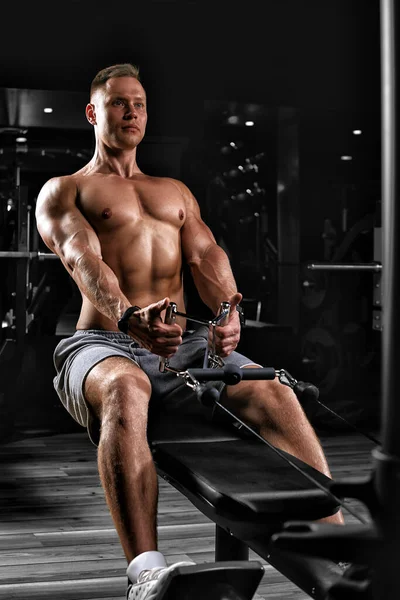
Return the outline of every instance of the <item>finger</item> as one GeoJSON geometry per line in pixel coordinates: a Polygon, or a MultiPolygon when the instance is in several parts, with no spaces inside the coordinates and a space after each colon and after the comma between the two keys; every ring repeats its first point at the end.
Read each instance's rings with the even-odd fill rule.
{"type": "Polygon", "coordinates": [[[233,352],[237,348],[238,344],[238,339],[234,338],[227,341],[225,339],[222,343],[219,352],[221,356],[227,356],[233,352]]]}
{"type": "MultiPolygon", "coordinates": [[[[233,326],[230,324],[225,326],[217,326],[215,329],[215,339],[216,343],[221,343],[223,340],[228,342],[237,338],[240,331],[238,327],[233,326]]],[[[211,343],[214,338],[214,333],[210,330],[208,338],[211,343]]]]}
{"type": "Polygon", "coordinates": [[[179,346],[182,342],[182,337],[179,331],[171,332],[167,331],[163,331],[160,327],[151,331],[150,334],[152,341],[153,345],[162,346],[179,346]]]}
{"type": "Polygon", "coordinates": [[[161,331],[160,329],[156,329],[158,330],[153,330],[150,334],[153,344],[164,345],[180,345],[182,342],[182,337],[179,332],[175,332],[171,334],[170,332],[161,331]]]}
{"type": "Polygon", "coordinates": [[[231,311],[241,302],[243,297],[241,293],[237,292],[231,296],[229,300],[229,302],[231,306],[231,311]]]}
{"type": "Polygon", "coordinates": [[[216,340],[230,340],[236,338],[240,335],[240,329],[239,325],[231,322],[226,326],[217,326],[215,332],[216,340]]]}
{"type": "Polygon", "coordinates": [[[181,338],[183,331],[179,324],[175,323],[169,325],[161,322],[155,325],[152,330],[154,336],[160,338],[162,337],[167,338],[181,338]]]}
{"type": "Polygon", "coordinates": [[[183,330],[181,326],[177,323],[173,323],[171,324],[166,326],[167,328],[166,333],[169,335],[175,335],[182,336],[183,330]]]}
{"type": "Polygon", "coordinates": [[[227,343],[224,341],[215,344],[215,353],[219,356],[225,356],[232,352],[236,347],[238,345],[234,342],[231,342],[227,343]]]}
{"type": "Polygon", "coordinates": [[[218,351],[228,348],[236,348],[239,342],[240,338],[238,332],[232,330],[228,335],[224,335],[224,333],[222,330],[222,335],[216,335],[215,340],[215,346],[218,351]]]}
{"type": "Polygon", "coordinates": [[[152,304],[148,307],[149,312],[153,318],[160,315],[162,311],[166,309],[169,305],[170,301],[168,297],[165,297],[165,298],[156,303],[152,304]]]}

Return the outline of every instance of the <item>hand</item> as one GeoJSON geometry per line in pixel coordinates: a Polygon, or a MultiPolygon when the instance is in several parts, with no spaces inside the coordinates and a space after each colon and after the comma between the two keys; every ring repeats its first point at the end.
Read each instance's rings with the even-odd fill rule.
{"type": "MultiPolygon", "coordinates": [[[[231,352],[235,350],[239,342],[241,330],[239,314],[236,307],[242,299],[242,294],[238,293],[234,293],[228,300],[231,306],[229,318],[226,324],[215,327],[215,350],[218,355],[223,358],[228,356],[231,352]]],[[[210,327],[209,338],[208,337],[210,347],[212,343],[213,327],[210,327]]]]}
{"type": "Polygon", "coordinates": [[[128,324],[128,334],[144,348],[157,355],[167,358],[172,357],[177,351],[179,346],[182,342],[182,328],[176,323],[168,325],[162,322],[161,314],[168,306],[170,302],[169,298],[165,298],[157,303],[151,304],[134,313],[130,318],[128,324]]]}

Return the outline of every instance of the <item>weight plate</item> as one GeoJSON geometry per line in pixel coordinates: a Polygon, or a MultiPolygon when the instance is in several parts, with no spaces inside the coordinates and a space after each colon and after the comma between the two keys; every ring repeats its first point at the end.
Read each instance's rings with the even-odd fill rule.
{"type": "Polygon", "coordinates": [[[340,342],[328,330],[321,328],[312,328],[303,336],[301,344],[301,359],[306,372],[306,379],[318,387],[320,391],[321,396],[328,394],[339,384],[340,377],[342,370],[342,351],[340,342]]]}
{"type": "Polygon", "coordinates": [[[314,310],[320,307],[324,301],[327,293],[327,288],[328,284],[327,279],[327,274],[320,271],[313,271],[303,266],[301,277],[301,285],[302,289],[301,300],[303,305],[310,310],[314,310]]]}

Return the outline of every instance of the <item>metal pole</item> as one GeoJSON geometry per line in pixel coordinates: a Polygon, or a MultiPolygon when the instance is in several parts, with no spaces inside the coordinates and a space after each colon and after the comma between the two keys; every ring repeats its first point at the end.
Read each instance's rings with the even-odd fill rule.
{"type": "Polygon", "coordinates": [[[286,325],[291,325],[295,333],[299,329],[300,286],[299,281],[301,213],[300,208],[299,153],[299,111],[294,108],[287,108],[283,107],[278,110],[277,125],[277,179],[279,183],[277,191],[277,214],[278,278],[277,321],[286,325]]]}
{"type": "Polygon", "coordinates": [[[383,154],[382,158],[383,230],[383,339],[382,349],[383,357],[382,385],[383,417],[383,451],[400,457],[400,437],[399,433],[400,415],[400,403],[397,397],[397,373],[400,363],[400,314],[399,310],[400,288],[400,204],[398,185],[398,121],[396,124],[396,113],[400,108],[396,95],[395,76],[396,71],[395,58],[395,34],[398,34],[399,24],[395,22],[398,15],[398,4],[393,0],[381,0],[382,70],[382,142],[383,154]]]}
{"type": "Polygon", "coordinates": [[[311,263],[307,265],[307,269],[314,271],[357,271],[376,272],[380,272],[382,269],[382,265],[378,263],[311,263]]]}
{"type": "Polygon", "coordinates": [[[382,447],[373,452],[375,464],[374,483],[380,507],[376,518],[383,540],[383,549],[376,558],[376,575],[374,584],[374,596],[378,600],[389,600],[400,597],[400,579],[398,575],[398,568],[400,557],[400,437],[399,433],[400,421],[400,399],[397,393],[397,375],[400,363],[400,313],[399,309],[400,287],[400,202],[398,186],[398,158],[399,122],[396,118],[399,108],[399,104],[396,80],[398,65],[399,41],[399,4],[397,0],[380,0],[381,54],[381,90],[382,112],[381,128],[382,142],[382,195],[383,237],[383,307],[381,388],[382,418],[382,447]]]}
{"type": "Polygon", "coordinates": [[[26,250],[24,251],[0,251],[0,259],[3,258],[15,259],[16,258],[27,258],[32,260],[37,259],[40,261],[44,260],[53,259],[59,259],[58,255],[51,253],[31,251],[26,250]]]}

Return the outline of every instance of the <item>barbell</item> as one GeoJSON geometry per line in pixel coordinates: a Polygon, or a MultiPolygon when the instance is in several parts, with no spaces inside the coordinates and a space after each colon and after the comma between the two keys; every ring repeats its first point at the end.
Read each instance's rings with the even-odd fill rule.
{"type": "Polygon", "coordinates": [[[51,259],[59,259],[59,256],[53,253],[40,252],[32,251],[0,251],[0,258],[19,258],[38,259],[39,261],[51,259]]]}
{"type": "Polygon", "coordinates": [[[313,271],[349,271],[353,272],[356,271],[379,272],[382,270],[382,264],[378,262],[364,263],[331,263],[318,262],[314,263],[307,264],[307,269],[313,271]]]}

